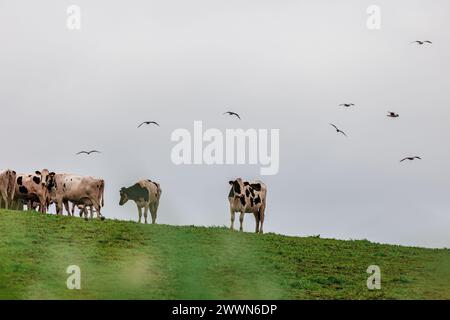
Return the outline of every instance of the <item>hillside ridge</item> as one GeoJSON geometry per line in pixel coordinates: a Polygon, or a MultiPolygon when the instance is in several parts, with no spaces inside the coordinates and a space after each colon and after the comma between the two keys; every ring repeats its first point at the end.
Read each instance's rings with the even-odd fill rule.
{"type": "Polygon", "coordinates": [[[78,218],[43,214],[31,212],[0,211],[0,299],[258,299],[450,299],[450,293],[450,250],[422,248],[373,243],[366,240],[342,240],[287,236],[271,233],[259,234],[231,231],[224,227],[145,225],[123,220],[88,221],[78,218]],[[70,265],[80,266],[82,290],[68,290],[65,284],[69,275],[65,272],[70,265]],[[367,290],[367,267],[377,265],[381,270],[382,290],[367,290]]]}

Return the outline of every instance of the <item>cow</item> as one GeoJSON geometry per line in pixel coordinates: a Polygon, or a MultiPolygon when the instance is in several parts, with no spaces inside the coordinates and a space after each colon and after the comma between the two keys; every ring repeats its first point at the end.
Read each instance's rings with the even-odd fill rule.
{"type": "Polygon", "coordinates": [[[18,174],[16,178],[15,194],[14,199],[17,204],[27,203],[28,210],[32,210],[33,206],[33,202],[39,203],[39,211],[42,213],[46,213],[49,205],[50,197],[50,191],[54,184],[55,173],[51,172],[47,169],[42,169],[44,170],[34,172],[36,174],[18,174]]]}
{"type": "Polygon", "coordinates": [[[253,213],[256,223],[255,233],[263,233],[263,226],[265,215],[267,188],[263,182],[259,181],[250,182],[244,181],[240,178],[229,182],[231,189],[228,196],[230,206],[231,222],[230,230],[234,229],[235,212],[240,212],[240,231],[243,231],[243,224],[245,213],[253,213]]]}
{"type": "Polygon", "coordinates": [[[69,214],[70,216],[69,205],[69,201],[77,205],[91,206],[90,214],[91,220],[93,217],[93,212],[95,208],[97,218],[103,218],[101,215],[101,209],[104,205],[104,192],[105,184],[104,180],[92,177],[88,177],[71,174],[56,174],[54,178],[55,182],[51,192],[51,200],[56,206],[56,210],[57,214],[63,214],[63,205],[69,214]]]}
{"type": "Polygon", "coordinates": [[[121,188],[120,193],[120,200],[119,205],[122,206],[129,200],[133,200],[136,204],[138,210],[139,218],[138,222],[141,223],[142,213],[142,208],[144,208],[144,214],[145,224],[147,224],[147,216],[149,209],[152,217],[152,224],[156,224],[157,213],[160,199],[162,192],[161,188],[159,184],[150,180],[141,180],[132,186],[127,188],[125,187],[121,188]]]}
{"type": "Polygon", "coordinates": [[[16,172],[12,170],[6,169],[8,170],[0,170],[0,208],[10,209],[12,207],[12,203],[14,198],[16,178],[16,172]]]}
{"type": "Polygon", "coordinates": [[[78,208],[80,212],[79,211],[79,215],[81,218],[84,214],[84,216],[87,220],[88,214],[88,210],[94,211],[95,213],[95,209],[94,209],[91,204],[78,204],[78,205],[75,203],[72,204],[72,208],[71,215],[74,216],[75,214],[75,208],[78,208]]]}

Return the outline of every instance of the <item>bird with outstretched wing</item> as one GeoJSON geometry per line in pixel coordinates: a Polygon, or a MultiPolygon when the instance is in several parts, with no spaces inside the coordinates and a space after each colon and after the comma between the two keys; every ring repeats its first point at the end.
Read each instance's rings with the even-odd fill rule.
{"type": "Polygon", "coordinates": [[[334,127],[338,133],[340,133],[347,137],[347,135],[344,131],[340,130],[337,126],[331,123],[329,124],[334,127]]]}
{"type": "Polygon", "coordinates": [[[223,114],[223,115],[227,114],[231,116],[235,116],[239,119],[241,119],[239,115],[240,114],[235,113],[237,112],[228,111],[224,113],[223,114]]]}
{"type": "Polygon", "coordinates": [[[157,122],[153,121],[145,121],[141,123],[138,127],[139,128],[144,125],[147,125],[154,124],[158,126],[160,126],[157,122]]]}

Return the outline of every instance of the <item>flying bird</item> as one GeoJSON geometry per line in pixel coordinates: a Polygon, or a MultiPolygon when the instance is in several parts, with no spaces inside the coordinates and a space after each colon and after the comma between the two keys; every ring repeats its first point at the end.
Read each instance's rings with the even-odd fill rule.
{"type": "Polygon", "coordinates": [[[101,153],[101,152],[96,150],[93,150],[89,151],[81,151],[76,154],[77,155],[84,154],[89,155],[93,153],[101,153]]]}
{"type": "Polygon", "coordinates": [[[388,111],[388,115],[386,116],[394,118],[399,117],[399,114],[398,114],[394,112],[388,111]]]}
{"type": "Polygon", "coordinates": [[[153,121],[144,121],[146,122],[142,122],[138,127],[139,128],[145,124],[146,125],[154,124],[158,126],[160,126],[157,122],[153,121]]]}
{"type": "Polygon", "coordinates": [[[340,104],[339,106],[343,106],[349,108],[347,107],[355,106],[355,104],[351,103],[342,103],[344,104],[340,104]]]}
{"type": "Polygon", "coordinates": [[[425,43],[432,44],[432,42],[428,40],[421,40],[423,41],[419,40],[417,40],[412,42],[411,43],[411,44],[416,43],[419,45],[424,45],[425,43]]]}
{"type": "Polygon", "coordinates": [[[228,111],[223,114],[223,115],[227,114],[231,116],[235,116],[239,119],[241,119],[239,115],[237,113],[230,111],[228,111]]]}
{"type": "Polygon", "coordinates": [[[399,161],[402,162],[406,160],[410,160],[411,161],[417,159],[422,160],[421,157],[417,156],[413,157],[406,157],[403,159],[399,161]]]}
{"type": "Polygon", "coordinates": [[[331,123],[329,124],[334,127],[338,133],[342,133],[343,135],[347,137],[346,133],[341,130],[335,125],[331,123]]]}

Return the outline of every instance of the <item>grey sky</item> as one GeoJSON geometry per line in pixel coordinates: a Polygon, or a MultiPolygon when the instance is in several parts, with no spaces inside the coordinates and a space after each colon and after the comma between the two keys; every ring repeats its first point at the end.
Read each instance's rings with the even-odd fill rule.
{"type": "MultiPolygon", "coordinates": [[[[302,236],[319,234],[323,237],[360,239],[399,244],[438,247],[450,247],[450,148],[445,144],[450,134],[449,52],[450,25],[448,1],[331,1],[214,1],[47,1],[0,0],[0,95],[2,148],[0,168],[15,168],[19,173],[43,169],[103,177],[107,184],[105,213],[106,218],[137,219],[135,205],[118,206],[118,190],[142,178],[160,181],[163,190],[158,222],[170,224],[229,225],[227,180],[239,176],[247,179],[260,178],[268,185],[268,205],[265,231],[302,236]],[[259,177],[259,166],[174,166],[170,159],[170,133],[177,128],[193,129],[193,120],[202,120],[205,128],[280,128],[280,173],[275,176],[259,177]],[[66,8],[72,4],[80,5],[82,13],[82,30],[70,32],[66,27],[66,8]],[[374,3],[381,7],[382,27],[379,31],[368,30],[366,8],[374,3]],[[97,148],[104,154],[87,157],[74,155],[78,150],[97,148]],[[162,127],[135,128],[143,120],[157,120],[162,127]],[[407,155],[420,155],[424,160],[400,164],[398,160],[407,155]],[[350,135],[347,139],[333,131],[328,122],[333,122],[350,135]],[[416,47],[410,41],[428,39],[434,42],[432,46],[416,47]],[[229,109],[239,112],[243,121],[221,115],[229,109]],[[358,107],[348,110],[337,106],[344,102],[354,102],[358,107]],[[399,119],[385,117],[388,110],[399,112],[399,119]]],[[[247,215],[244,229],[254,230],[254,219],[247,215]]]]}

